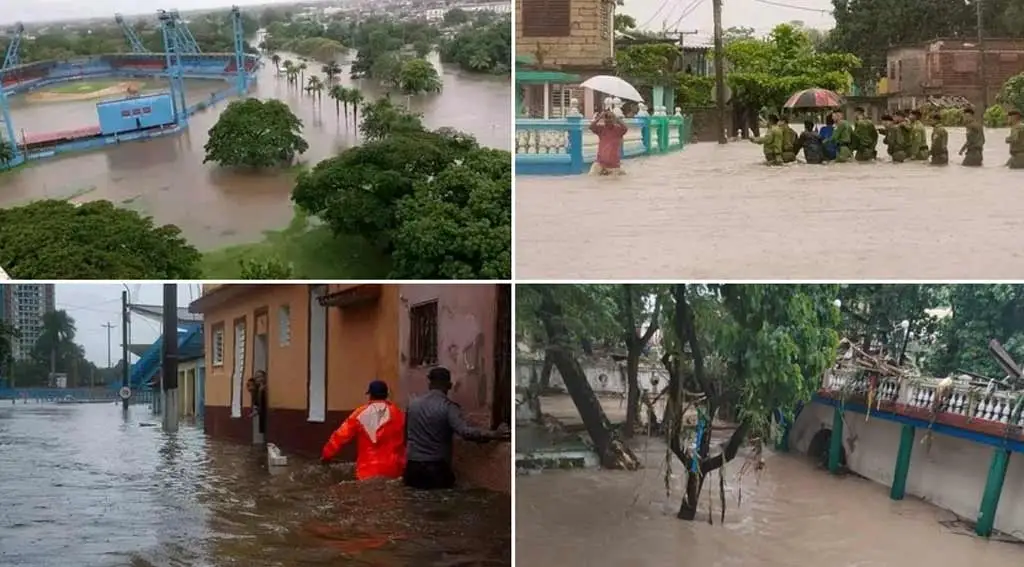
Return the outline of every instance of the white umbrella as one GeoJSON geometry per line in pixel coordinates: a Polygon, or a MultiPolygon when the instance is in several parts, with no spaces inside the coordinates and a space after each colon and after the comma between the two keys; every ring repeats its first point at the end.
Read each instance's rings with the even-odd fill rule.
{"type": "Polygon", "coordinates": [[[622,99],[640,102],[644,101],[635,87],[619,77],[606,75],[598,75],[588,79],[580,84],[581,86],[595,90],[622,99]]]}

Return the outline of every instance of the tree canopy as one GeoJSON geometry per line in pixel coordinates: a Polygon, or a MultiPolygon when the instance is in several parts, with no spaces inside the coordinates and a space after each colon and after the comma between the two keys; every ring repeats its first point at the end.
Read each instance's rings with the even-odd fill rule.
{"type": "Polygon", "coordinates": [[[200,277],[200,253],[184,239],[178,227],[171,225],[155,226],[152,219],[130,210],[117,208],[110,201],[94,201],[80,205],[58,200],[42,200],[23,206],[0,209],[0,263],[13,279],[195,279],[200,277]]]}
{"type": "Polygon", "coordinates": [[[439,49],[442,61],[455,63],[464,70],[497,74],[508,74],[511,69],[512,54],[511,49],[511,27],[510,18],[504,17],[489,23],[480,23],[459,27],[452,37],[442,41],[439,49]]]}
{"type": "Polygon", "coordinates": [[[254,98],[232,101],[221,114],[217,122],[209,131],[209,138],[205,146],[206,154],[204,163],[213,161],[221,165],[259,168],[290,165],[298,154],[305,152],[309,145],[301,136],[302,122],[285,103],[275,99],[264,101],[254,98]]]}
{"type": "Polygon", "coordinates": [[[424,59],[413,58],[404,61],[396,79],[399,89],[406,94],[416,94],[440,92],[442,88],[442,83],[437,71],[432,64],[424,59]]]}
{"type": "Polygon", "coordinates": [[[765,106],[778,108],[782,106],[788,96],[799,90],[816,87],[845,92],[852,84],[851,72],[860,66],[860,59],[849,53],[819,51],[815,49],[807,32],[790,24],[780,24],[764,39],[747,38],[730,41],[724,47],[724,56],[731,68],[726,78],[734,99],[745,103],[748,107],[759,108],[765,106]]]}
{"type": "Polygon", "coordinates": [[[426,131],[416,115],[411,115],[384,99],[364,105],[362,125],[366,141],[316,165],[312,170],[300,174],[291,198],[301,210],[324,220],[337,235],[359,235],[393,257],[393,277],[412,279],[455,278],[508,278],[511,273],[511,157],[508,152],[480,148],[474,137],[451,130],[426,131]]]}

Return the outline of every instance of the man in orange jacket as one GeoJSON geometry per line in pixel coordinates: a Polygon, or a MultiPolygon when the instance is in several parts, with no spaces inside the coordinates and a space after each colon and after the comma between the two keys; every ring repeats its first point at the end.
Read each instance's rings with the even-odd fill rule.
{"type": "Polygon", "coordinates": [[[354,410],[332,435],[322,450],[321,461],[327,462],[334,458],[343,446],[357,438],[356,476],[359,481],[375,477],[398,478],[402,476],[405,465],[405,415],[396,405],[388,401],[389,390],[386,382],[375,380],[369,384],[368,390],[369,402],[354,410]]]}

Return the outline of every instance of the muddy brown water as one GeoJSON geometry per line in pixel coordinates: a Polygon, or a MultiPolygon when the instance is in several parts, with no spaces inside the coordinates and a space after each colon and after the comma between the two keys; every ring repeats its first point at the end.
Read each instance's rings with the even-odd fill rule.
{"type": "MultiPolygon", "coordinates": [[[[294,215],[289,195],[293,186],[291,174],[241,173],[202,163],[209,131],[230,99],[191,117],[189,128],[181,134],[43,161],[0,177],[0,206],[10,206],[44,198],[106,199],[152,216],[157,223],[177,224],[193,244],[203,250],[258,240],[264,231],[284,228],[294,215]]],[[[395,96],[395,101],[423,114],[428,128],[450,127],[473,134],[485,146],[509,149],[511,92],[508,78],[471,75],[441,64],[434,55],[432,60],[442,75],[444,88],[441,94],[412,97],[395,96]]],[[[337,117],[334,102],[325,95],[321,103],[275,74],[274,66],[268,59],[250,96],[283,99],[304,122],[304,136],[311,147],[301,160],[312,164],[360,142],[351,118],[337,117]]],[[[17,131],[42,132],[96,125],[95,101],[60,103],[35,103],[18,96],[11,98],[12,118],[17,131]]],[[[187,81],[186,92],[190,103],[205,99],[228,84],[222,81],[187,81]]],[[[350,62],[342,59],[342,85],[358,87],[369,101],[385,92],[374,82],[349,80],[350,62]]],[[[310,61],[305,76],[320,75],[321,64],[310,61]]],[[[300,60],[296,54],[281,53],[282,59],[300,60]]]]}
{"type": "Polygon", "coordinates": [[[280,472],[268,472],[262,451],[245,445],[207,439],[198,427],[185,425],[175,434],[164,434],[146,407],[133,405],[126,419],[116,404],[48,405],[8,405],[0,405],[0,565],[101,567],[130,565],[134,567],[308,566],[492,566],[511,565],[511,505],[509,496],[480,491],[460,490],[428,493],[408,491],[398,482],[353,482],[351,464],[325,466],[292,457],[280,472]]]}
{"type": "MultiPolygon", "coordinates": [[[[1006,169],[1006,129],[988,129],[984,168],[963,168],[954,154],[954,166],[935,167],[920,163],[854,163],[819,166],[796,164],[774,168],[763,166],[761,148],[749,142],[694,144],[676,154],[623,161],[627,174],[621,177],[550,176],[518,176],[516,183],[516,274],[524,279],[631,279],[654,278],[697,279],[1013,279],[1024,275],[1024,255],[1012,245],[1024,224],[1019,209],[1024,200],[1024,171],[1006,169]]],[[[963,129],[950,129],[950,146],[955,154],[964,140],[963,129]]]]}
{"type": "Polygon", "coordinates": [[[951,514],[919,500],[890,501],[887,488],[855,476],[833,477],[800,456],[764,452],[767,465],[758,478],[753,472],[743,476],[741,503],[736,503],[741,484],[735,480],[746,455],[729,464],[726,473],[726,520],[721,525],[717,472],[711,478],[713,489],[703,493],[697,522],[686,522],[675,519],[683,489],[680,474],[671,477],[672,494],[666,497],[664,479],[664,445],[654,441],[638,446],[649,467],[639,472],[592,470],[550,471],[516,477],[516,562],[522,565],[564,565],[661,567],[667,565],[687,567],[783,567],[828,565],[838,567],[902,567],[906,565],[1016,567],[1024,560],[1024,545],[983,540],[967,534],[951,514]],[[713,497],[713,525],[707,524],[709,495],[713,497]]]}

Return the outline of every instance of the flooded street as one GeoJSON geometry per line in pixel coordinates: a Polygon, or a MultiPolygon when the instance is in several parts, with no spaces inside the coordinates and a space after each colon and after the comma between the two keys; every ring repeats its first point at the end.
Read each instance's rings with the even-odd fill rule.
{"type": "Polygon", "coordinates": [[[433,493],[412,493],[396,482],[352,482],[351,465],[324,466],[292,457],[282,472],[268,473],[262,451],[251,447],[206,439],[199,428],[185,426],[176,434],[164,434],[146,407],[134,405],[125,420],[119,406],[107,404],[0,406],[0,565],[101,567],[110,566],[269,566],[338,565],[367,566],[511,566],[510,496],[476,491],[441,491],[433,493]]]}
{"type": "MultiPolygon", "coordinates": [[[[675,518],[683,488],[679,474],[672,476],[672,496],[665,496],[664,444],[637,440],[638,455],[646,457],[647,468],[637,472],[594,470],[549,471],[517,477],[516,562],[525,565],[564,565],[660,567],[666,565],[689,567],[791,567],[795,565],[851,567],[896,567],[910,564],[934,567],[958,567],[975,564],[990,567],[1016,567],[1024,560],[1024,545],[978,539],[954,519],[953,515],[914,498],[896,502],[888,499],[888,488],[854,476],[833,477],[799,456],[764,452],[767,465],[758,479],[752,471],[742,481],[742,502],[737,506],[738,486],[736,477],[746,456],[742,451],[726,470],[726,520],[721,526],[717,472],[706,482],[697,521],[685,522],[675,518]],[[707,523],[708,501],[713,501],[714,526],[707,523]]],[[[674,458],[671,466],[678,472],[681,466],[674,458]]]]}
{"type": "Polygon", "coordinates": [[[516,183],[517,275],[525,279],[706,278],[819,279],[937,279],[1014,278],[1024,271],[1024,255],[1011,247],[1023,225],[1018,208],[1023,201],[1024,171],[1011,171],[1002,166],[1008,157],[1005,129],[986,129],[985,168],[963,168],[956,154],[964,140],[963,129],[950,129],[951,166],[937,168],[920,162],[894,163],[764,166],[761,148],[749,142],[692,144],[680,153],[624,161],[627,175],[621,178],[520,176],[516,183]]]}
{"type": "MultiPolygon", "coordinates": [[[[153,216],[158,224],[177,224],[193,244],[202,250],[258,240],[264,231],[284,228],[294,215],[290,198],[294,174],[289,172],[253,174],[222,170],[213,164],[202,164],[207,133],[229,101],[224,101],[192,117],[188,129],[180,134],[62,158],[41,160],[15,172],[0,176],[0,206],[10,206],[44,198],[106,199],[153,216]]],[[[422,114],[428,128],[450,127],[473,134],[482,145],[506,149],[511,145],[508,113],[511,103],[509,78],[468,75],[454,67],[444,68],[434,54],[432,60],[441,74],[444,85],[442,94],[413,97],[395,97],[399,103],[411,102],[411,109],[422,114]]],[[[321,103],[275,73],[274,65],[267,61],[250,96],[284,100],[304,123],[304,136],[311,148],[301,159],[311,165],[359,142],[353,118],[337,117],[334,101],[324,92],[321,103]]],[[[18,132],[43,132],[97,124],[95,101],[68,103],[29,103],[20,96],[11,98],[13,120],[18,132]]],[[[369,101],[385,93],[375,82],[349,80],[350,62],[343,59],[340,84],[358,87],[369,101]]],[[[190,101],[202,100],[228,84],[216,81],[188,81],[185,88],[190,101]]],[[[321,64],[310,61],[305,77],[320,75],[321,64]]],[[[297,55],[281,52],[282,60],[300,61],[297,55]]]]}

